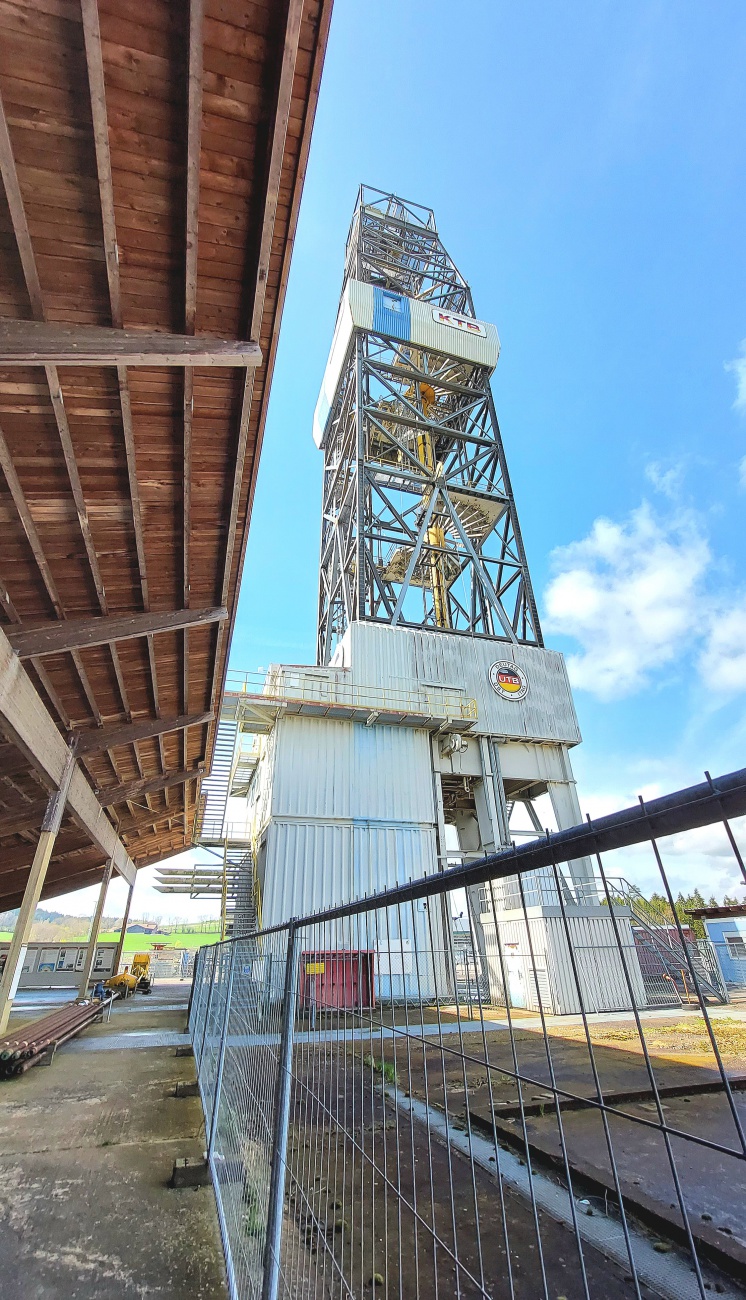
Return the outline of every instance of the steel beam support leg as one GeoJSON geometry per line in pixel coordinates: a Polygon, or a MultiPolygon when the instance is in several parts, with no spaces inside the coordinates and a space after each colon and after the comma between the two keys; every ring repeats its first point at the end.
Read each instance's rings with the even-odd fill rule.
{"type": "Polygon", "coordinates": [[[102,880],[91,926],[90,934],[78,988],[78,996],[83,998],[87,995],[88,985],[93,969],[98,942],[98,937],[108,889],[113,869],[113,859],[109,859],[102,880]]]}
{"type": "Polygon", "coordinates": [[[22,968],[33,921],[64,812],[70,785],[76,762],[76,749],[73,744],[68,752],[59,787],[49,798],[34,856],[0,985],[0,1035],[6,1031],[18,974],[22,968]]]}
{"type": "Polygon", "coordinates": [[[293,1044],[298,978],[297,943],[298,923],[293,918],[289,925],[284,987],[279,1067],[274,1125],[274,1146],[272,1160],[262,1294],[262,1300],[277,1300],[279,1278],[285,1179],[287,1164],[287,1146],[291,1093],[293,1044]]]}
{"type": "MultiPolygon", "coordinates": [[[[566,749],[563,745],[561,749],[567,777],[565,782],[548,782],[548,791],[559,831],[581,824],[582,818],[576,786],[566,749]]],[[[578,890],[580,903],[599,904],[600,900],[594,880],[593,866],[589,857],[581,857],[569,863],[571,876],[578,890]]]]}

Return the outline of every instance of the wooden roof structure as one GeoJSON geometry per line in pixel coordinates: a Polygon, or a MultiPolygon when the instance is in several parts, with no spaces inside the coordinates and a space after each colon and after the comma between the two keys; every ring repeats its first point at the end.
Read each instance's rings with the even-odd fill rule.
{"type": "Polygon", "coordinates": [[[189,846],[201,775],[209,769],[237,598],[278,333],[331,12],[328,0],[0,0],[0,841],[0,910],[20,904],[46,806],[72,741],[76,771],[41,897],[96,883],[110,857],[124,876],[189,846]]]}

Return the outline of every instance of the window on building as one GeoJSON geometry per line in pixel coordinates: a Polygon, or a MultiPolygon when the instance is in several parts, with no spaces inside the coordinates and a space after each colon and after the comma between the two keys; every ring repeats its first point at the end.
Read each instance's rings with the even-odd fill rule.
{"type": "Polygon", "coordinates": [[[746,937],[739,935],[725,935],[724,937],[728,952],[729,957],[733,960],[746,960],[746,937]]]}

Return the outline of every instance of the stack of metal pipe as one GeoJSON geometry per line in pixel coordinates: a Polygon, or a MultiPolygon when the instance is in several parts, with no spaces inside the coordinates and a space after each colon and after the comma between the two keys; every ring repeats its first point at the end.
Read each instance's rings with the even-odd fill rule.
{"type": "Polygon", "coordinates": [[[68,1003],[45,1016],[0,1039],[0,1080],[19,1076],[38,1063],[49,1053],[79,1033],[100,1016],[112,998],[103,1003],[98,1000],[68,1003]]]}

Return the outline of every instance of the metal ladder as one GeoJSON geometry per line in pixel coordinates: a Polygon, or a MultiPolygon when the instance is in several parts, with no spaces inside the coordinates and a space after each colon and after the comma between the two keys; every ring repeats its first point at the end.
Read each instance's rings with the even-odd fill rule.
{"type": "Polygon", "coordinates": [[[213,842],[222,837],[228,796],[230,789],[238,731],[238,722],[234,719],[221,719],[218,724],[210,775],[202,782],[201,793],[194,824],[193,840],[198,843],[205,838],[213,842]]]}

